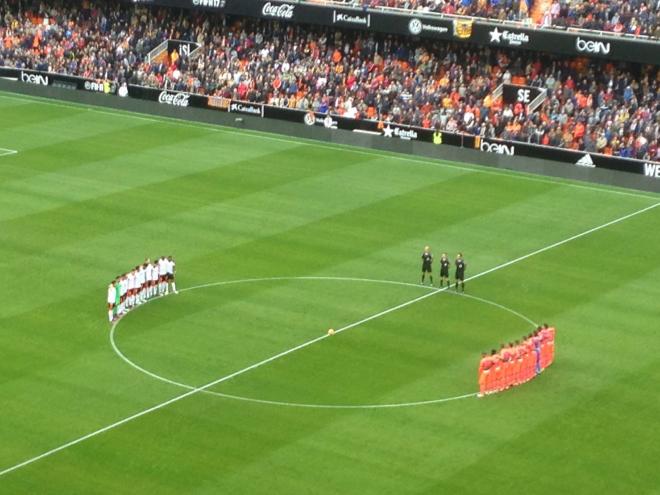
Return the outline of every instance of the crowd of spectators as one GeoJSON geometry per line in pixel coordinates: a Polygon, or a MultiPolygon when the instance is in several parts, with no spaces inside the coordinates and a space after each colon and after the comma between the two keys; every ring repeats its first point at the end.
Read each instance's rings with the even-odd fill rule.
{"type": "MultiPolygon", "coordinates": [[[[569,59],[521,51],[513,51],[442,42],[434,43],[358,31],[339,31],[267,21],[244,20],[107,2],[102,7],[87,3],[75,11],[53,1],[47,9],[28,11],[7,10],[0,24],[0,65],[30,68],[211,95],[365,119],[371,119],[507,139],[645,159],[660,159],[660,67],[580,59],[569,59]],[[507,105],[491,94],[502,82],[513,82],[547,89],[548,98],[538,109],[528,113],[523,105],[507,105]],[[176,57],[149,63],[145,59],[149,50],[170,38],[194,41],[202,46],[195,58],[176,57]]],[[[11,6],[13,0],[0,0],[0,5],[11,6]]]]}
{"type": "Polygon", "coordinates": [[[517,21],[544,26],[572,27],[628,34],[660,37],[660,0],[334,0],[335,2],[358,7],[390,7],[418,11],[470,16],[510,21],[517,21]],[[537,1],[540,8],[534,8],[537,1]],[[533,11],[538,13],[532,16],[533,11]]]}

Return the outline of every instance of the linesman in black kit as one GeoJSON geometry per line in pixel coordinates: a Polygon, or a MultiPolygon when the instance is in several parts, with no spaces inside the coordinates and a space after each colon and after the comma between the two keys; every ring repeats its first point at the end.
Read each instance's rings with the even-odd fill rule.
{"type": "Polygon", "coordinates": [[[455,280],[456,278],[455,290],[458,290],[459,284],[460,283],[462,292],[464,292],[464,279],[466,264],[464,259],[462,253],[458,253],[457,257],[455,261],[455,280]]]}
{"type": "Polygon", "coordinates": [[[422,259],[422,273],[421,282],[423,285],[425,281],[425,277],[427,273],[429,274],[430,284],[433,285],[432,265],[433,257],[429,246],[426,246],[423,253],[421,257],[422,259]]]}
{"type": "Polygon", "coordinates": [[[446,253],[442,253],[440,261],[440,287],[443,287],[446,281],[448,287],[450,287],[449,270],[450,266],[450,262],[448,258],[446,253]]]}

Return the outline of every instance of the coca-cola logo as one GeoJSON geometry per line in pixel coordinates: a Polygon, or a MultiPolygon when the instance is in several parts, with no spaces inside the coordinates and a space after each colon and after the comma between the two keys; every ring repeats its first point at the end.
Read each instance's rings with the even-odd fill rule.
{"type": "Polygon", "coordinates": [[[190,95],[186,93],[170,93],[167,91],[162,91],[159,96],[158,103],[181,107],[188,107],[190,95]]]}
{"type": "Polygon", "coordinates": [[[294,14],[295,5],[288,4],[284,3],[280,4],[274,4],[270,2],[266,2],[262,9],[262,15],[269,17],[284,19],[292,19],[294,14]]]}

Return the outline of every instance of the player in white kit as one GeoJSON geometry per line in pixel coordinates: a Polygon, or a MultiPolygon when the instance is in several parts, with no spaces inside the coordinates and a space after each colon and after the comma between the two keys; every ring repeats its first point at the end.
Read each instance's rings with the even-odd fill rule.
{"type": "Polygon", "coordinates": [[[137,272],[137,304],[139,305],[143,303],[144,301],[145,273],[144,265],[138,265],[137,272]]]}
{"type": "Polygon", "coordinates": [[[175,276],[175,268],[176,264],[172,256],[169,256],[166,261],[167,261],[167,281],[171,286],[172,290],[175,294],[179,294],[176,289],[175,276]]]}
{"type": "Polygon", "coordinates": [[[168,291],[167,276],[167,261],[164,256],[158,259],[158,263],[159,285],[159,295],[167,295],[168,291]]]}
{"type": "Polygon", "coordinates": [[[129,307],[132,308],[135,304],[136,283],[136,279],[137,279],[135,270],[132,270],[129,274],[128,282],[129,298],[129,307]]]}
{"type": "Polygon", "coordinates": [[[121,291],[120,292],[121,295],[120,300],[121,301],[120,306],[120,314],[123,315],[126,310],[126,302],[128,287],[127,275],[122,275],[120,282],[121,291]]]}
{"type": "Polygon", "coordinates": [[[115,297],[116,293],[115,286],[116,281],[114,281],[109,284],[107,293],[108,313],[109,322],[113,322],[113,312],[115,304],[115,297]]]}
{"type": "Polygon", "coordinates": [[[163,256],[151,262],[148,257],[143,264],[138,265],[130,271],[114,279],[107,287],[107,301],[108,319],[111,323],[122,316],[135,306],[142,304],[152,297],[168,295],[171,290],[174,294],[178,294],[175,281],[176,263],[172,256],[163,256]]]}
{"type": "Polygon", "coordinates": [[[145,284],[145,291],[144,289],[145,299],[147,299],[150,297],[151,282],[152,272],[152,266],[149,259],[147,259],[144,264],[145,284]]]}
{"type": "Polygon", "coordinates": [[[159,273],[157,260],[156,260],[152,263],[152,267],[151,290],[151,297],[155,297],[157,295],[158,291],[158,284],[159,276],[158,271],[159,273]]]}

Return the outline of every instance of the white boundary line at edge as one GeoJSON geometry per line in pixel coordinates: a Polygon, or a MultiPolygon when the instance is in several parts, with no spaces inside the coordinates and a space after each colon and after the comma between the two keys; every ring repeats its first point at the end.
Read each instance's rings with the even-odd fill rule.
{"type": "Polygon", "coordinates": [[[17,150],[7,149],[9,148],[4,148],[0,147],[0,157],[2,157],[17,154],[18,152],[17,150]]]}
{"type": "MultiPolygon", "coordinates": [[[[328,337],[325,333],[321,336],[279,353],[245,368],[215,380],[207,384],[174,397],[168,400],[138,412],[78,438],[14,465],[0,471],[0,477],[89,439],[122,425],[177,402],[222,382],[226,381],[292,353],[309,346],[328,337]]],[[[504,263],[468,278],[464,281],[473,280],[564,244],[633,217],[660,206],[660,201],[654,204],[580,233],[504,263]]],[[[429,297],[442,290],[440,289],[375,314],[351,325],[341,328],[335,332],[338,333],[397,310],[429,297]]]]}
{"type": "MultiPolygon", "coordinates": [[[[469,393],[458,396],[397,403],[347,404],[323,404],[301,403],[269,400],[233,395],[205,389],[202,392],[207,394],[235,400],[269,405],[316,409],[377,409],[409,407],[442,403],[457,400],[474,396],[477,393],[469,393]]],[[[356,282],[404,286],[427,290],[436,291],[432,286],[397,281],[363,278],[328,276],[283,276],[279,277],[269,277],[224,281],[204,284],[183,289],[179,292],[189,291],[212,287],[225,286],[259,282],[280,281],[333,281],[356,282]]],[[[135,369],[157,380],[188,390],[195,390],[195,386],[169,379],[148,370],[142,367],[127,357],[116,344],[115,337],[116,329],[120,321],[116,321],[112,326],[110,333],[110,342],[114,351],[122,360],[135,369]]],[[[501,304],[469,294],[460,293],[444,289],[444,291],[453,296],[468,298],[496,307],[521,319],[535,328],[538,324],[526,316],[501,304]]]]}
{"type": "Polygon", "coordinates": [[[273,133],[248,129],[238,130],[226,125],[191,121],[180,118],[161,116],[148,116],[144,113],[121,109],[104,110],[98,107],[73,102],[51,101],[46,98],[29,95],[9,94],[0,90],[0,98],[21,101],[34,101],[45,104],[66,108],[79,108],[105,115],[141,120],[150,122],[175,124],[185,127],[200,128],[215,132],[245,136],[247,134],[256,135],[263,139],[292,144],[312,146],[335,151],[339,150],[366,155],[453,169],[469,172],[480,173],[554,185],[562,185],[587,190],[628,196],[640,198],[658,199],[654,192],[636,192],[621,190],[615,186],[604,185],[600,187],[578,183],[574,180],[558,177],[548,179],[523,171],[490,168],[479,164],[461,165],[439,158],[433,158],[421,159],[414,156],[404,156],[400,153],[388,151],[373,151],[350,145],[338,144],[331,145],[305,138],[290,138],[273,136],[273,133]]]}

